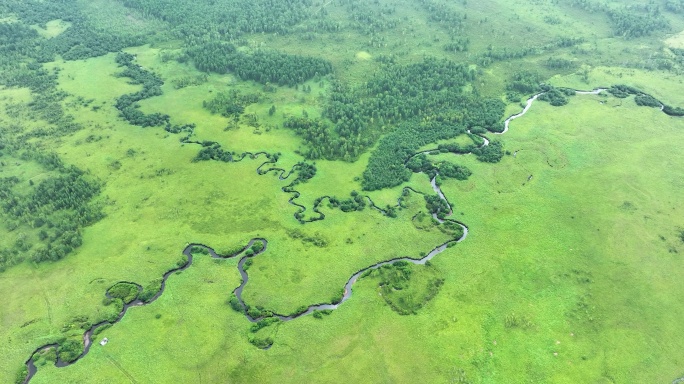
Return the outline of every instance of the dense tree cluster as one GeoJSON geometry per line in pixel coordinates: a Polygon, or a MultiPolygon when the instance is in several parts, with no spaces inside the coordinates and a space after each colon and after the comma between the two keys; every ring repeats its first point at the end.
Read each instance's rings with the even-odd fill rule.
{"type": "Polygon", "coordinates": [[[437,215],[438,218],[442,219],[451,212],[448,203],[438,195],[424,195],[427,210],[431,213],[437,215]]]}
{"type": "Polygon", "coordinates": [[[165,131],[175,134],[183,133],[184,132],[188,134],[188,136],[192,134],[197,126],[194,124],[189,124],[175,125],[167,124],[165,127],[165,131]]]}
{"type": "Polygon", "coordinates": [[[365,197],[359,194],[355,191],[351,191],[350,198],[344,199],[339,199],[333,196],[329,198],[329,203],[331,207],[340,208],[344,212],[348,212],[359,211],[363,210],[366,206],[367,202],[365,197]]]}
{"type": "Polygon", "coordinates": [[[215,41],[196,46],[187,50],[187,56],[200,71],[223,73],[231,72],[243,80],[252,80],[263,84],[272,83],[282,85],[294,86],[318,75],[322,76],[332,72],[332,66],[330,62],[319,58],[292,55],[270,50],[259,50],[249,53],[238,51],[232,44],[215,41]]]}
{"type": "Polygon", "coordinates": [[[470,43],[470,39],[466,38],[458,37],[460,38],[455,38],[450,42],[444,45],[443,49],[448,52],[464,52],[468,50],[470,43]]]}
{"type": "Polygon", "coordinates": [[[138,285],[132,283],[124,282],[120,282],[110,287],[107,291],[107,295],[108,297],[122,300],[123,303],[128,304],[137,299],[140,292],[138,285]]]}
{"type": "Polygon", "coordinates": [[[576,61],[555,57],[550,57],[544,62],[544,66],[549,69],[556,70],[566,70],[573,69],[578,66],[576,61]]]}
{"type": "Polygon", "coordinates": [[[615,33],[626,38],[635,38],[649,35],[654,32],[669,29],[669,24],[660,11],[660,7],[652,3],[644,5],[629,7],[625,7],[615,10],[608,11],[609,16],[615,33]]]}
{"type": "Polygon", "coordinates": [[[230,43],[218,41],[211,41],[203,44],[193,46],[186,51],[186,56],[179,57],[179,60],[183,61],[188,59],[192,61],[196,68],[201,71],[208,72],[224,73],[228,72],[231,59],[237,52],[236,47],[230,43]]]}
{"type": "MultiPolygon", "coordinates": [[[[343,108],[335,97],[326,110],[326,115],[336,122],[347,119],[353,119],[354,115],[359,112],[364,116],[382,118],[388,123],[394,122],[420,116],[428,116],[445,109],[456,108],[461,100],[460,96],[462,92],[461,87],[474,79],[475,74],[473,70],[464,64],[432,58],[425,58],[422,62],[408,65],[389,65],[377,75],[372,77],[361,91],[356,95],[363,98],[360,103],[351,106],[360,109],[357,113],[353,108],[343,108]]],[[[342,98],[349,95],[336,95],[342,98]]]]}
{"type": "Polygon", "coordinates": [[[663,69],[671,69],[676,66],[678,66],[680,71],[684,65],[684,49],[670,47],[669,50],[673,55],[667,55],[670,57],[663,57],[662,60],[667,63],[663,69]]]}
{"type": "Polygon", "coordinates": [[[413,157],[406,163],[406,167],[410,170],[415,173],[424,173],[429,174],[430,178],[434,177],[436,172],[435,167],[431,161],[430,161],[425,153],[422,153],[413,157]]]}
{"type": "Polygon", "coordinates": [[[474,78],[474,71],[463,65],[444,60],[426,58],[420,63],[408,65],[390,64],[364,84],[355,89],[351,89],[339,83],[334,83],[324,113],[324,118],[332,121],[333,125],[322,122],[301,122],[294,124],[294,120],[287,123],[291,127],[300,127],[306,124],[317,130],[315,134],[303,135],[310,138],[310,156],[332,159],[354,160],[375,142],[382,134],[390,130],[399,122],[415,118],[433,116],[443,111],[460,109],[464,99],[461,89],[466,83],[474,78]]]}
{"type": "Polygon", "coordinates": [[[298,135],[303,137],[308,146],[307,152],[303,154],[308,158],[313,159],[327,158],[329,159],[336,158],[337,150],[330,146],[333,141],[333,134],[332,124],[328,121],[321,119],[310,119],[306,117],[302,117],[288,116],[283,123],[283,127],[293,130],[298,135]]]}
{"type": "Polygon", "coordinates": [[[666,9],[671,12],[679,14],[684,14],[684,0],[667,0],[665,3],[665,9],[666,9]]]}
{"type": "Polygon", "coordinates": [[[539,73],[530,71],[522,70],[524,71],[519,71],[513,74],[511,78],[506,85],[506,97],[509,102],[519,102],[521,99],[521,95],[531,95],[541,91],[541,84],[543,80],[542,76],[539,73]]]}
{"type": "MultiPolygon", "coordinates": [[[[48,40],[44,44],[44,52],[58,54],[65,60],[74,60],[85,59],[104,55],[110,52],[116,52],[126,47],[139,45],[143,43],[144,39],[140,36],[122,36],[114,34],[89,26],[82,26],[77,23],[58,36],[48,40]]],[[[46,54],[42,60],[45,61],[53,60],[54,56],[50,54],[46,54]]]]}
{"type": "Polygon", "coordinates": [[[398,185],[409,180],[412,172],[406,167],[405,162],[422,146],[440,140],[452,138],[464,133],[466,129],[465,125],[442,122],[419,123],[411,121],[399,125],[396,130],[381,139],[376,149],[372,154],[367,167],[363,174],[362,185],[365,190],[377,190],[398,185]]]}
{"type": "Polygon", "coordinates": [[[308,18],[309,14],[309,8],[312,4],[312,0],[205,0],[189,2],[185,0],[122,0],[123,4],[130,8],[138,10],[143,14],[151,16],[169,23],[173,28],[173,34],[191,44],[213,40],[228,40],[236,38],[245,33],[259,33],[263,32],[284,34],[289,32],[290,27],[308,18]]]}
{"type": "Polygon", "coordinates": [[[74,167],[66,167],[53,155],[38,155],[34,157],[29,153],[25,153],[24,158],[28,160],[32,159],[57,173],[36,185],[29,183],[31,188],[29,193],[20,193],[19,185],[20,181],[17,177],[0,178],[0,191],[1,209],[9,230],[15,231],[21,224],[39,230],[36,239],[19,232],[14,248],[0,249],[0,270],[27,257],[36,263],[48,260],[55,261],[63,258],[82,244],[81,228],[101,219],[103,215],[100,207],[91,201],[99,194],[100,188],[98,183],[90,179],[81,171],[74,167]]]}
{"type": "Polygon", "coordinates": [[[616,97],[621,98],[626,98],[631,95],[636,95],[642,92],[636,88],[627,85],[621,84],[617,84],[619,85],[614,85],[610,87],[607,91],[616,97]]]}
{"type": "Polygon", "coordinates": [[[567,97],[576,95],[575,90],[564,88],[558,88],[548,85],[542,85],[541,87],[544,93],[539,96],[538,100],[542,101],[546,101],[553,106],[562,106],[568,103],[567,97]]]}
{"type": "Polygon", "coordinates": [[[103,55],[110,52],[116,52],[126,47],[144,44],[144,38],[143,34],[114,34],[96,26],[83,15],[78,0],[45,1],[33,0],[8,0],[7,7],[25,23],[43,25],[49,21],[59,19],[71,23],[70,27],[61,34],[50,39],[41,39],[38,43],[39,48],[31,55],[40,62],[48,62],[54,60],[56,54],[67,60],[84,59],[103,55]]]}
{"type": "Polygon", "coordinates": [[[225,117],[238,117],[243,113],[246,106],[259,102],[260,98],[260,94],[251,93],[245,94],[237,90],[233,89],[226,92],[220,92],[212,100],[203,102],[203,107],[207,109],[214,114],[220,114],[225,117]]]}
{"type": "MultiPolygon", "coordinates": [[[[465,146],[462,146],[457,143],[446,143],[438,145],[438,151],[441,153],[467,154],[473,152],[478,146],[473,143],[465,146]]],[[[478,136],[474,135],[470,135],[473,136],[478,136]]]]}
{"type": "MultiPolygon", "coordinates": [[[[369,159],[369,163],[363,174],[362,187],[366,190],[376,190],[399,185],[410,178],[411,172],[404,163],[422,146],[441,140],[450,139],[465,133],[469,128],[484,127],[491,132],[500,132],[503,128],[501,122],[505,105],[501,100],[472,97],[461,97],[458,106],[440,116],[436,116],[431,120],[410,120],[398,125],[395,130],[383,137],[369,159]]],[[[473,149],[479,160],[488,161],[496,159],[492,152],[496,150],[485,148],[477,151],[473,149]]]]}
{"type": "Polygon", "coordinates": [[[225,162],[232,162],[234,158],[235,153],[233,152],[224,150],[219,143],[211,142],[202,142],[202,148],[195,157],[192,161],[200,161],[215,160],[225,162]]]}
{"type": "Polygon", "coordinates": [[[500,141],[491,141],[489,145],[481,147],[475,149],[472,153],[476,155],[478,160],[483,162],[496,163],[500,161],[504,155],[503,146],[500,141]]]}
{"type": "Polygon", "coordinates": [[[664,105],[663,108],[663,112],[671,116],[684,116],[684,108],[680,107],[675,107],[668,105],[664,105]]]}
{"type": "MultiPolygon", "coordinates": [[[[637,4],[625,5],[618,7],[611,6],[603,2],[598,2],[590,0],[571,0],[569,4],[593,13],[603,12],[609,19],[615,34],[630,39],[652,34],[653,32],[665,30],[669,28],[669,24],[660,11],[660,4],[651,1],[646,4],[637,4]]],[[[675,12],[681,4],[681,0],[668,0],[665,5],[666,9],[675,12]]]]}
{"type": "Polygon", "coordinates": [[[662,106],[662,103],[658,100],[650,95],[644,94],[639,94],[635,96],[635,103],[640,106],[656,107],[659,108],[662,106]]]}
{"type": "Polygon", "coordinates": [[[650,95],[644,93],[638,89],[627,85],[614,85],[607,90],[614,96],[620,98],[625,98],[631,95],[635,95],[635,103],[640,106],[661,107],[664,113],[671,116],[684,116],[684,108],[680,107],[675,107],[662,103],[650,95]]]}
{"type": "Polygon", "coordinates": [[[429,160],[426,154],[423,153],[413,157],[406,163],[406,167],[415,173],[424,173],[428,175],[431,180],[439,174],[441,178],[453,178],[459,180],[466,180],[473,173],[466,167],[457,165],[447,161],[443,161],[435,164],[429,160]]]}
{"type": "Polygon", "coordinates": [[[390,29],[395,28],[398,23],[396,19],[392,17],[396,11],[396,7],[387,5],[382,5],[381,4],[358,0],[348,1],[347,9],[347,13],[350,20],[351,27],[358,30],[367,35],[372,35],[390,29]]]}
{"type": "Polygon", "coordinates": [[[146,70],[134,62],[135,56],[120,51],[115,58],[118,65],[125,68],[118,76],[130,78],[130,84],[142,84],[142,90],[131,94],[127,94],[123,95],[117,99],[115,106],[120,111],[120,116],[131,124],[144,127],[165,125],[169,123],[169,116],[161,113],[146,114],[139,110],[139,101],[162,94],[161,85],[165,84],[160,77],[151,72],[146,70]]]}
{"type": "MultiPolygon", "coordinates": [[[[86,180],[83,176],[83,172],[75,168],[68,168],[63,175],[56,177],[46,179],[37,186],[29,201],[25,204],[20,204],[17,200],[5,201],[4,206],[5,210],[10,212],[16,216],[20,217],[27,213],[34,214],[53,212],[59,210],[69,210],[82,208],[83,204],[99,193],[99,185],[94,182],[86,180]],[[28,212],[21,212],[25,210],[28,212]]],[[[82,218],[87,221],[87,214],[82,218]]]]}
{"type": "Polygon", "coordinates": [[[76,360],[82,354],[84,349],[83,342],[77,339],[67,339],[59,343],[57,354],[58,354],[60,360],[67,362],[72,362],[76,360]]]}
{"type": "Polygon", "coordinates": [[[458,165],[445,161],[438,164],[437,167],[439,174],[442,178],[453,178],[459,180],[467,180],[472,173],[467,167],[458,165]]]}
{"type": "Polygon", "coordinates": [[[295,180],[290,184],[290,187],[294,186],[300,183],[305,183],[316,175],[317,169],[314,164],[309,163],[305,162],[299,162],[293,167],[297,169],[297,176],[295,180]]]}

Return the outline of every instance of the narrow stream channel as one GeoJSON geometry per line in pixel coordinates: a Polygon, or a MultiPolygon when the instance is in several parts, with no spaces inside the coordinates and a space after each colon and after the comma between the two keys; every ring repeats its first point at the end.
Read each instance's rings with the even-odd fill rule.
{"type": "MultiPolygon", "coordinates": [[[[247,307],[242,298],[242,293],[249,279],[245,264],[248,260],[266,251],[268,244],[267,240],[262,238],[254,238],[242,250],[232,255],[218,255],[214,249],[205,245],[195,243],[187,245],[182,252],[187,258],[187,262],[182,266],[167,271],[163,276],[160,290],[149,300],[145,302],[137,299],[128,304],[124,304],[122,309],[115,321],[103,321],[91,326],[83,335],[84,350],[74,361],[68,362],[58,359],[54,365],[58,367],[65,367],[73,364],[88,354],[93,342],[93,335],[98,327],[115,324],[123,318],[129,308],[147,305],[155,301],[164,293],[168,278],[174,273],[185,270],[193,264],[193,250],[205,249],[212,258],[219,259],[226,259],[239,258],[237,267],[242,279],[241,284],[233,290],[243,308],[247,307]],[[259,241],[263,246],[261,250],[249,256],[244,253],[259,241]]],[[[276,317],[283,321],[290,321],[308,315],[317,310],[334,310],[352,297],[352,287],[364,273],[400,261],[407,262],[418,265],[423,265],[444,251],[452,244],[460,243],[466,239],[469,231],[466,225],[455,220],[447,219],[456,223],[463,229],[462,235],[457,239],[450,240],[432,249],[428,254],[421,258],[403,257],[382,261],[362,269],[353,274],[346,282],[341,300],[337,304],[321,303],[308,306],[305,311],[294,315],[288,315],[273,313],[272,317],[276,317]]],[[[53,348],[58,348],[58,344],[45,344],[36,349],[26,363],[28,374],[23,384],[28,384],[38,370],[34,362],[34,356],[38,353],[53,348]]],[[[505,120],[503,131],[495,134],[503,134],[508,131],[510,122],[526,114],[534,102],[543,93],[539,93],[528,99],[524,108],[521,112],[511,116],[505,120]]],[[[261,171],[261,167],[275,162],[266,162],[257,168],[258,174],[264,174],[272,171],[276,171],[280,180],[288,178],[293,172],[295,167],[287,173],[281,168],[272,168],[261,171]]],[[[433,190],[449,207],[448,217],[453,214],[452,207],[448,200],[437,183],[435,175],[430,182],[433,190]]],[[[591,91],[575,91],[579,95],[597,95],[606,88],[598,88],[591,91]]],[[[299,196],[299,192],[292,190],[286,190],[286,186],[283,191],[295,194],[290,200],[290,204],[307,209],[293,201],[299,196]]],[[[265,317],[253,318],[244,310],[245,317],[251,322],[257,322],[265,317]]],[[[489,140],[482,135],[478,135],[484,139],[482,146],[489,146],[489,140]]],[[[433,217],[441,223],[446,222],[433,213],[433,217]]],[[[139,284],[131,283],[137,286],[140,293],[143,288],[139,284]]],[[[373,204],[371,199],[371,205],[376,209],[383,210],[373,204]]],[[[415,154],[428,153],[434,150],[420,152],[415,154]]],[[[252,154],[253,158],[264,153],[252,154]]],[[[411,191],[417,192],[409,187],[411,191]]]]}

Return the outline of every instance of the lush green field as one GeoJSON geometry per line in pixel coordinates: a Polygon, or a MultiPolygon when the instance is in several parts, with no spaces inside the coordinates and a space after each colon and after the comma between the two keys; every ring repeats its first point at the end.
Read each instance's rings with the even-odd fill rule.
{"type": "Polygon", "coordinates": [[[94,348],[88,358],[66,369],[47,369],[48,374],[36,377],[37,382],[77,382],[91,377],[93,371],[103,370],[102,381],[128,382],[127,374],[139,381],[203,380],[212,381],[307,381],[334,382],[341,376],[373,381],[410,381],[416,374],[430,381],[467,379],[476,382],[560,382],[663,382],[680,374],[682,343],[669,336],[681,333],[682,308],[676,303],[684,288],[677,273],[684,247],[676,234],[682,218],[675,193],[681,185],[682,155],[665,140],[682,140],[684,123],[648,109],[629,106],[598,105],[599,97],[583,95],[561,109],[537,103],[528,115],[512,124],[505,143],[519,153],[492,167],[471,163],[476,175],[467,183],[446,182],[443,187],[472,231],[468,239],[432,262],[446,280],[441,292],[416,316],[398,316],[377,295],[373,278],[356,285],[353,299],[322,321],[309,317],[278,326],[276,344],[266,352],[255,350],[235,334],[246,333],[248,324],[219,300],[238,282],[233,263],[198,258],[191,269],[171,278],[168,290],[154,305],[132,310],[123,322],[102,334],[112,340],[107,346],[94,348]],[[625,119],[641,129],[622,130],[625,119]],[[177,346],[193,345],[192,353],[177,346]]]}
{"type": "MultiPolygon", "coordinates": [[[[684,120],[609,94],[568,96],[568,105],[556,107],[540,100],[503,135],[495,135],[486,109],[474,118],[464,105],[482,100],[507,102],[498,122],[522,109],[520,101],[541,90],[540,83],[585,90],[625,83],[672,107],[684,107],[681,0],[656,1],[653,6],[637,1],[497,1],[290,1],[283,13],[281,1],[222,0],[203,2],[140,0],[43,2],[8,0],[0,12],[0,97],[0,297],[0,382],[23,382],[22,369],[34,350],[51,343],[80,345],[85,328],[118,314],[120,304],[105,298],[107,289],[121,280],[148,286],[182,262],[182,250],[190,243],[205,244],[223,255],[233,254],[254,238],[268,239],[267,249],[252,260],[242,297],[247,305],[285,315],[313,304],[335,302],[352,274],[381,261],[402,257],[419,258],[455,236],[426,214],[431,208],[422,196],[435,194],[424,171],[384,189],[363,191],[370,167],[391,133],[433,122],[476,130],[503,144],[504,157],[491,162],[473,154],[438,153],[427,156],[433,167],[448,161],[473,171],[466,181],[440,177],[441,187],[454,211],[452,218],[468,225],[468,238],[435,257],[428,265],[395,266],[371,273],[355,283],[352,297],[328,315],[321,312],[257,329],[229,304],[230,294],[241,282],[236,259],[216,260],[198,253],[189,269],[169,276],[164,293],[152,304],[130,308],[121,321],[99,333],[89,354],[68,367],[58,368],[41,357],[32,383],[225,382],[408,382],[497,383],[670,382],[684,375],[683,281],[684,223],[679,193],[684,187],[684,120]],[[73,166],[98,192],[60,209],[35,197],[73,166]],[[427,56],[465,64],[452,72],[453,90],[435,83],[434,93],[457,100],[433,110],[414,100],[418,91],[407,74],[444,81],[427,56]],[[249,73],[265,60],[278,60],[285,67],[318,59],[333,69],[287,84],[271,80],[287,71],[272,67],[262,78],[249,73]],[[192,49],[212,50],[225,49],[210,60],[231,59],[236,71],[201,69],[192,49]],[[52,250],[64,227],[80,238],[50,261],[38,258],[40,250],[52,250]],[[323,128],[316,135],[285,127],[293,117],[323,128]],[[335,155],[313,156],[312,143],[332,144],[335,155]],[[383,210],[400,205],[390,216],[372,208],[367,197],[383,210]],[[521,77],[535,79],[522,90],[514,83],[521,77]],[[103,213],[91,220],[71,222],[92,212],[103,213]],[[267,338],[274,343],[267,351],[255,347],[267,338]],[[207,148],[215,152],[209,160],[199,157],[207,148]],[[212,103],[225,113],[211,113],[212,103]]],[[[476,138],[461,134],[410,149],[473,145],[476,138]]],[[[77,187],[65,187],[67,197],[76,195],[77,187]]],[[[397,150],[400,168],[409,159],[397,150]]]]}

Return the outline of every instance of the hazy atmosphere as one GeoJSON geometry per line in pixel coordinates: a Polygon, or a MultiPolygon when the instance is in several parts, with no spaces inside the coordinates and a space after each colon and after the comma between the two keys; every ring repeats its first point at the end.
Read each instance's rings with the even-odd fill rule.
{"type": "Polygon", "coordinates": [[[1,0],[0,5],[0,383],[8,383],[542,383],[684,383],[684,0],[617,1],[601,0],[1,0]]]}

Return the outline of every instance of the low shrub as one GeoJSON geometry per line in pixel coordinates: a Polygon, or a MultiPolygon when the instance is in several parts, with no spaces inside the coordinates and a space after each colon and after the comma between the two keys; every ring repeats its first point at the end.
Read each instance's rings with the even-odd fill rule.
{"type": "Polygon", "coordinates": [[[139,287],[133,283],[120,282],[111,287],[107,290],[107,294],[111,297],[120,299],[127,304],[133,301],[138,297],[139,291],[139,287]]]}
{"type": "Polygon", "coordinates": [[[82,341],[73,339],[67,339],[59,345],[57,353],[60,360],[67,362],[72,362],[76,360],[83,352],[83,345],[82,341]]]}
{"type": "Polygon", "coordinates": [[[242,313],[244,312],[244,308],[235,294],[233,292],[227,302],[233,310],[237,312],[242,313]]]}

